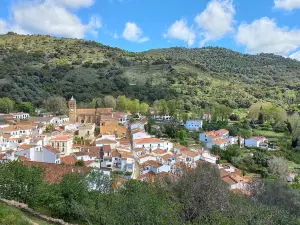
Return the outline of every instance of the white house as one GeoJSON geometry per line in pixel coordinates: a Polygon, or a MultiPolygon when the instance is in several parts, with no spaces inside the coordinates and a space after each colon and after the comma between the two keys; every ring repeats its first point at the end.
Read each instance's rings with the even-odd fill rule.
{"type": "Polygon", "coordinates": [[[267,139],[265,137],[261,136],[255,136],[257,137],[248,138],[250,139],[245,139],[245,147],[260,147],[265,145],[267,141],[267,139]]]}
{"type": "Polygon", "coordinates": [[[144,127],[147,123],[147,121],[137,121],[133,122],[131,125],[130,123],[130,128],[131,130],[138,129],[144,129],[144,127]]]}
{"type": "Polygon", "coordinates": [[[119,124],[126,125],[129,121],[129,117],[128,117],[129,115],[127,113],[123,112],[115,112],[112,114],[113,118],[117,118],[119,123],[119,124]]]}
{"type": "Polygon", "coordinates": [[[91,155],[87,152],[75,152],[70,155],[73,156],[77,159],[77,160],[86,161],[96,160],[96,156],[92,155],[94,156],[91,155]]]}
{"type": "Polygon", "coordinates": [[[186,129],[192,131],[198,131],[202,128],[203,122],[202,120],[187,120],[184,126],[185,126],[186,129]]]}
{"type": "Polygon", "coordinates": [[[139,139],[133,140],[133,148],[138,148],[153,149],[157,149],[157,148],[170,151],[172,148],[173,150],[173,143],[167,141],[163,141],[159,139],[155,138],[141,138],[143,139],[139,139]]]}
{"type": "Polygon", "coordinates": [[[53,163],[59,164],[60,162],[60,160],[59,151],[51,146],[47,146],[41,147],[43,146],[25,145],[20,145],[20,146],[16,152],[15,153],[16,156],[23,156],[30,159],[32,161],[38,162],[53,163]]]}
{"type": "Polygon", "coordinates": [[[68,154],[72,153],[72,137],[68,136],[57,136],[53,138],[49,141],[49,142],[51,146],[59,150],[61,154],[66,155],[70,155],[68,154]]]}
{"type": "Polygon", "coordinates": [[[207,162],[214,164],[216,164],[218,159],[219,159],[219,156],[216,156],[212,154],[208,151],[204,151],[201,153],[201,157],[200,159],[207,162]]]}
{"type": "Polygon", "coordinates": [[[10,113],[10,115],[11,115],[16,119],[21,120],[25,120],[29,118],[30,117],[29,113],[17,112],[19,113],[10,113]]]}
{"type": "Polygon", "coordinates": [[[172,118],[171,116],[167,114],[163,115],[157,115],[153,114],[152,116],[151,114],[151,118],[155,120],[165,120],[169,121],[173,119],[172,118]]]}
{"type": "Polygon", "coordinates": [[[199,160],[200,160],[200,154],[196,153],[197,152],[187,151],[182,151],[182,155],[180,156],[185,160],[183,161],[187,164],[191,164],[199,160]]]}
{"type": "Polygon", "coordinates": [[[97,139],[95,142],[97,147],[101,147],[105,145],[109,145],[112,149],[115,149],[119,144],[120,143],[115,140],[110,139],[106,138],[104,139],[97,139]]]}
{"type": "Polygon", "coordinates": [[[237,137],[229,136],[227,139],[228,144],[233,145],[238,145],[238,142],[240,142],[240,147],[244,146],[244,138],[236,136],[237,137]]]}
{"type": "Polygon", "coordinates": [[[139,163],[142,164],[148,161],[153,160],[151,161],[156,161],[156,156],[148,154],[142,154],[144,155],[140,155],[138,161],[139,159],[139,163]]]}
{"type": "Polygon", "coordinates": [[[206,147],[208,148],[212,148],[213,145],[217,145],[222,148],[225,149],[228,144],[227,139],[229,136],[229,131],[225,129],[219,129],[221,130],[205,132],[200,134],[200,141],[206,143],[206,147]]]}
{"type": "Polygon", "coordinates": [[[144,130],[136,129],[138,130],[132,130],[131,132],[132,140],[146,138],[150,138],[151,136],[144,130]]]}
{"type": "Polygon", "coordinates": [[[152,160],[150,160],[142,164],[143,168],[142,174],[143,173],[148,173],[150,171],[154,172],[156,174],[163,172],[167,172],[167,174],[170,170],[170,166],[168,165],[160,164],[159,162],[152,160]]]}

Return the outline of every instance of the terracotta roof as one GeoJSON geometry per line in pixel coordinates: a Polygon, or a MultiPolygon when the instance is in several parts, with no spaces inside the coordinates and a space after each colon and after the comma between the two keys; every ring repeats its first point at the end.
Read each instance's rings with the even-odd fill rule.
{"type": "Polygon", "coordinates": [[[96,143],[99,144],[116,144],[117,142],[117,141],[109,139],[100,139],[102,140],[97,140],[96,143]]]}
{"type": "Polygon", "coordinates": [[[219,171],[220,175],[221,178],[227,176],[229,176],[230,172],[229,174],[225,169],[221,168],[219,171]]]}
{"type": "Polygon", "coordinates": [[[167,151],[166,151],[162,149],[156,149],[151,152],[159,155],[165,154],[167,151]]]}
{"type": "Polygon", "coordinates": [[[225,129],[221,129],[216,131],[219,135],[223,135],[229,133],[229,131],[225,129]]]}
{"type": "Polygon", "coordinates": [[[80,110],[80,108],[76,110],[76,113],[79,115],[91,115],[100,114],[98,113],[102,114],[111,113],[113,109],[111,108],[99,108],[95,109],[91,108],[89,109],[85,108],[87,109],[81,108],[80,110]]]}
{"type": "Polygon", "coordinates": [[[112,157],[116,157],[121,158],[122,156],[119,151],[115,150],[113,151],[112,151],[111,155],[112,157]]]}
{"type": "Polygon", "coordinates": [[[60,153],[59,150],[58,150],[50,145],[46,145],[45,147],[44,145],[44,148],[56,154],[60,153]]]}
{"type": "Polygon", "coordinates": [[[122,159],[133,158],[134,158],[133,154],[130,152],[120,152],[122,159]]]}
{"type": "Polygon", "coordinates": [[[65,157],[60,157],[61,164],[62,163],[63,163],[67,165],[74,165],[77,161],[77,159],[73,156],[63,156],[65,157]]]}
{"type": "Polygon", "coordinates": [[[27,157],[23,156],[17,156],[18,160],[23,161],[29,161],[31,160],[27,157]]]}
{"type": "Polygon", "coordinates": [[[155,138],[144,138],[142,139],[138,139],[133,141],[138,144],[143,143],[159,143],[163,142],[159,139],[155,138]]]}
{"type": "Polygon", "coordinates": [[[215,146],[216,145],[219,145],[227,143],[227,140],[221,139],[219,140],[217,140],[213,142],[215,146]]]}
{"type": "Polygon", "coordinates": [[[161,164],[156,161],[152,160],[148,160],[150,161],[145,161],[147,162],[143,163],[143,166],[151,166],[157,168],[161,167],[161,164]]]}
{"type": "Polygon", "coordinates": [[[53,141],[67,141],[71,139],[69,136],[58,136],[52,139],[50,140],[53,141]]]}
{"type": "Polygon", "coordinates": [[[83,167],[75,166],[65,165],[50,163],[43,163],[39,162],[25,161],[24,164],[26,166],[39,166],[44,169],[45,169],[45,179],[44,177],[45,182],[52,184],[60,182],[64,175],[70,173],[81,173],[85,175],[86,175],[93,169],[88,167],[83,167]]]}
{"type": "Polygon", "coordinates": [[[193,158],[198,156],[199,154],[195,152],[189,151],[182,151],[182,154],[187,155],[185,156],[192,157],[193,158]]]}
{"type": "Polygon", "coordinates": [[[89,147],[84,147],[83,146],[82,151],[87,152],[88,152],[90,156],[98,158],[100,158],[100,151],[101,147],[95,146],[87,146],[89,147]]]}
{"type": "Polygon", "coordinates": [[[13,135],[9,134],[1,134],[0,136],[1,136],[6,139],[8,139],[13,135]]]}
{"type": "Polygon", "coordinates": [[[112,150],[110,145],[104,145],[103,148],[104,152],[111,152],[112,150]]]}
{"type": "Polygon", "coordinates": [[[24,149],[24,150],[32,148],[37,147],[36,145],[32,145],[22,144],[24,145],[20,145],[19,148],[24,149]]]}
{"type": "Polygon", "coordinates": [[[145,133],[147,132],[143,129],[133,129],[135,130],[131,130],[131,133],[132,135],[140,132],[145,133]]]}
{"type": "Polygon", "coordinates": [[[258,140],[256,141],[262,140],[267,138],[263,136],[256,136],[249,139],[251,139],[258,140]]]}
{"type": "Polygon", "coordinates": [[[136,152],[141,152],[145,150],[144,148],[134,148],[133,151],[136,152]]]}
{"type": "Polygon", "coordinates": [[[186,146],[178,145],[173,147],[175,148],[173,149],[179,149],[180,151],[184,150],[188,150],[188,148],[186,146]]]}
{"type": "Polygon", "coordinates": [[[175,157],[174,155],[170,154],[166,154],[160,157],[165,161],[168,161],[170,159],[168,158],[175,157]]]}
{"type": "Polygon", "coordinates": [[[89,156],[89,153],[87,152],[75,152],[71,153],[74,154],[76,156],[89,156]]]}
{"type": "Polygon", "coordinates": [[[118,140],[120,144],[130,144],[130,140],[128,139],[120,139],[118,140]]]}
{"type": "Polygon", "coordinates": [[[154,182],[155,178],[155,176],[156,176],[154,172],[150,171],[148,173],[140,175],[138,178],[138,180],[142,181],[140,180],[142,180],[146,182],[154,182]]]}
{"type": "Polygon", "coordinates": [[[153,157],[155,157],[155,156],[148,154],[143,154],[145,155],[141,155],[139,158],[153,157]]]}
{"type": "Polygon", "coordinates": [[[230,185],[232,185],[237,183],[239,182],[237,182],[229,176],[225,176],[221,178],[223,181],[230,185]]]}

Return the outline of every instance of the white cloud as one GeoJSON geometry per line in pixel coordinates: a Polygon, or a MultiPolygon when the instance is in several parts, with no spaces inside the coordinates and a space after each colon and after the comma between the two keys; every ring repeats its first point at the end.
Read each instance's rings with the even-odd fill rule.
{"type": "Polygon", "coordinates": [[[95,1],[93,0],[45,0],[47,1],[52,2],[58,5],[64,6],[70,8],[74,8],[89,7],[93,5],[95,1]]]}
{"type": "Polygon", "coordinates": [[[166,38],[173,39],[178,39],[187,42],[188,46],[192,46],[194,43],[196,36],[195,32],[193,31],[192,27],[188,27],[186,20],[182,19],[174,22],[169,28],[166,34],[162,35],[166,38]]]}
{"type": "Polygon", "coordinates": [[[100,18],[95,16],[91,18],[88,24],[83,24],[79,17],[68,9],[68,7],[76,8],[81,7],[87,7],[94,2],[90,0],[70,0],[47,0],[43,1],[39,1],[31,2],[27,1],[18,3],[13,5],[11,20],[6,23],[6,30],[13,31],[19,33],[30,33],[47,34],[75,38],[84,38],[87,33],[95,36],[98,35],[98,29],[102,26],[100,18]]]}
{"type": "Polygon", "coordinates": [[[297,52],[296,52],[292,54],[289,56],[290,58],[295,59],[299,61],[300,61],[300,51],[299,51],[297,52]]]}
{"type": "Polygon", "coordinates": [[[300,0],[275,0],[275,8],[278,8],[290,11],[294,9],[300,8],[300,0]]]}
{"type": "Polygon", "coordinates": [[[125,26],[125,28],[123,34],[123,38],[129,41],[141,43],[148,41],[149,41],[149,38],[147,37],[143,37],[143,33],[142,29],[138,27],[135,23],[131,22],[127,22],[125,26]]]}
{"type": "Polygon", "coordinates": [[[265,17],[254,21],[250,24],[241,24],[238,29],[236,37],[236,41],[241,44],[245,45],[248,52],[251,53],[262,53],[260,52],[269,53],[273,53],[282,55],[287,56],[293,51],[300,47],[300,30],[294,29],[290,29],[286,27],[278,27],[275,21],[265,17]]]}
{"type": "Polygon", "coordinates": [[[8,31],[8,26],[6,22],[7,21],[5,21],[1,19],[0,20],[0,34],[3,34],[8,32],[9,30],[8,31]]]}
{"type": "Polygon", "coordinates": [[[233,25],[234,21],[235,11],[232,0],[213,0],[209,2],[205,10],[200,14],[195,17],[195,21],[198,27],[203,31],[202,36],[205,38],[201,41],[201,45],[204,45],[207,41],[216,40],[220,39],[226,34],[234,31],[233,25]]]}

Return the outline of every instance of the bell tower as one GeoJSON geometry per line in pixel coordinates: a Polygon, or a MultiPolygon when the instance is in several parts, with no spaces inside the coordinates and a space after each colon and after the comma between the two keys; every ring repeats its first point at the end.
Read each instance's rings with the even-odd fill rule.
{"type": "Polygon", "coordinates": [[[68,103],[69,109],[69,118],[70,122],[75,123],[76,121],[77,114],[76,113],[76,100],[72,97],[74,96],[72,96],[68,103]]]}

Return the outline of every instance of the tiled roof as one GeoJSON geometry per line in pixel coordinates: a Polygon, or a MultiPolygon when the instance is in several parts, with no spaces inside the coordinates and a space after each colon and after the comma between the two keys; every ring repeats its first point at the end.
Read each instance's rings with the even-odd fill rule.
{"type": "Polygon", "coordinates": [[[60,157],[61,164],[62,163],[64,163],[66,165],[74,165],[77,161],[77,159],[73,156],[63,156],[65,157],[60,157]]]}
{"type": "Polygon", "coordinates": [[[34,162],[30,161],[25,161],[24,164],[26,166],[40,166],[40,167],[45,169],[45,179],[44,177],[45,182],[52,184],[60,182],[65,174],[72,173],[81,173],[85,175],[86,175],[93,169],[88,167],[84,167],[65,165],[49,163],[34,162]]]}
{"type": "Polygon", "coordinates": [[[198,156],[199,154],[195,152],[189,151],[182,151],[182,154],[187,155],[185,156],[192,157],[193,158],[198,156]]]}
{"type": "Polygon", "coordinates": [[[93,115],[101,113],[102,114],[111,113],[113,109],[111,108],[102,108],[92,109],[94,108],[87,109],[83,109],[81,108],[80,110],[80,108],[76,110],[76,113],[79,115],[93,115]]]}
{"type": "Polygon", "coordinates": [[[165,150],[161,149],[156,149],[151,152],[159,155],[165,154],[167,152],[165,150]]]}
{"type": "Polygon", "coordinates": [[[148,160],[150,161],[145,161],[147,162],[143,163],[143,166],[151,166],[157,168],[161,167],[161,164],[156,161],[152,160],[148,160]]]}
{"type": "Polygon", "coordinates": [[[72,153],[76,156],[87,156],[90,154],[87,152],[74,152],[72,153]]]}
{"type": "Polygon", "coordinates": [[[138,139],[133,141],[138,144],[145,143],[159,143],[163,142],[159,139],[155,138],[144,138],[142,139],[138,139]]]}
{"type": "Polygon", "coordinates": [[[111,152],[112,150],[110,145],[104,145],[103,148],[104,152],[111,152]]]}
{"type": "Polygon", "coordinates": [[[168,161],[170,159],[168,158],[175,157],[174,155],[170,154],[166,154],[160,157],[165,161],[168,161]]]}
{"type": "Polygon", "coordinates": [[[22,144],[24,145],[20,145],[19,148],[24,149],[24,150],[32,148],[37,147],[36,145],[32,145],[22,144]]]}
{"type": "Polygon", "coordinates": [[[58,150],[50,145],[46,145],[45,147],[44,145],[44,148],[56,154],[60,153],[59,150],[58,150]]]}
{"type": "Polygon", "coordinates": [[[217,140],[213,142],[215,145],[219,145],[227,143],[227,140],[226,140],[220,139],[222,140],[217,140]]]}
{"type": "Polygon", "coordinates": [[[97,140],[96,143],[99,144],[115,144],[118,142],[110,139],[100,139],[102,140],[97,140]]]}
{"type": "Polygon", "coordinates": [[[67,141],[71,139],[69,136],[58,136],[52,139],[50,140],[53,141],[67,141]]]}
{"type": "Polygon", "coordinates": [[[222,177],[221,179],[228,184],[231,185],[238,183],[239,182],[237,182],[229,176],[224,176],[226,177],[222,177]]]}
{"type": "Polygon", "coordinates": [[[179,149],[180,151],[183,150],[188,150],[188,148],[186,146],[178,145],[173,147],[175,148],[173,149],[179,149]]]}

